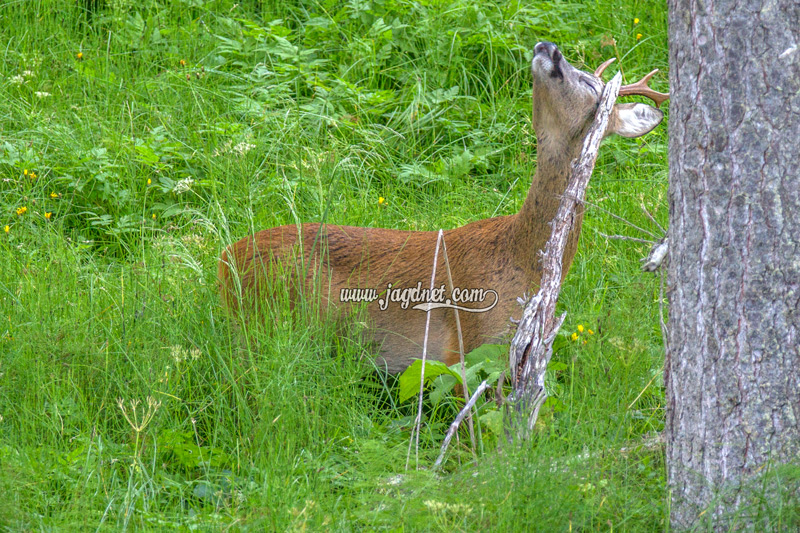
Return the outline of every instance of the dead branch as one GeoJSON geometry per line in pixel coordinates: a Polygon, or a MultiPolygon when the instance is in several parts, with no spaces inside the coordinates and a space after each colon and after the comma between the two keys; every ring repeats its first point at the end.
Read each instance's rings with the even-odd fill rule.
{"type": "Polygon", "coordinates": [[[601,236],[608,239],[621,240],[630,241],[648,244],[652,246],[656,244],[656,242],[651,240],[621,235],[609,235],[598,231],[597,233],[601,236]]]}
{"type": "Polygon", "coordinates": [[[652,237],[655,239],[660,239],[661,237],[649,231],[634,224],[630,221],[596,204],[589,202],[584,199],[583,198],[580,202],[585,205],[601,211],[616,219],[621,221],[638,230],[643,233],[652,237]]]}
{"type": "Polygon", "coordinates": [[[569,235],[574,225],[577,207],[584,203],[585,194],[594,166],[602,139],[606,131],[611,110],[619,92],[621,77],[620,72],[605,86],[594,122],[587,135],[580,156],[573,164],[571,178],[552,224],[553,230],[544,250],[540,288],[536,295],[528,301],[510,348],[510,363],[512,391],[506,404],[506,435],[511,440],[522,440],[529,436],[537,419],[539,410],[547,396],[544,386],[545,369],[552,355],[552,343],[566,315],[555,318],[555,308],[561,286],[563,255],[569,235]]]}
{"type": "Polygon", "coordinates": [[[477,400],[489,386],[488,382],[485,379],[479,386],[451,424],[442,445],[440,454],[433,466],[434,470],[439,468],[441,465],[450,442],[457,431],[460,424],[464,418],[470,411],[475,404],[477,400]]]}
{"type": "Polygon", "coordinates": [[[653,244],[650,252],[647,257],[640,260],[644,263],[641,268],[643,271],[650,272],[654,272],[660,268],[667,257],[668,251],[668,238],[665,237],[658,242],[653,244]]]}
{"type": "Polygon", "coordinates": [[[649,211],[644,204],[643,202],[640,207],[645,214],[659,229],[662,233],[662,234],[666,235],[667,231],[655,218],[649,211]]]}

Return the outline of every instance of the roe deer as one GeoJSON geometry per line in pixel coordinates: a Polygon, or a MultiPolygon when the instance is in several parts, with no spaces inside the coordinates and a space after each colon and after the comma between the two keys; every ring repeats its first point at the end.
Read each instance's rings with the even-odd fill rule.
{"type": "MultiPolygon", "coordinates": [[[[535,46],[531,69],[533,82],[533,126],[538,139],[538,165],[525,202],[517,214],[481,220],[443,232],[452,279],[451,286],[443,257],[439,255],[434,292],[428,292],[438,232],[354,227],[310,223],[277,227],[260,231],[229,246],[221,255],[218,275],[224,305],[251,315],[260,302],[275,294],[275,286],[288,287],[296,298],[297,292],[316,291],[323,309],[348,310],[353,299],[371,301],[366,307],[370,323],[366,334],[379,348],[379,361],[392,373],[400,372],[421,356],[427,309],[432,307],[427,356],[451,365],[459,361],[459,345],[454,308],[457,304],[465,354],[484,343],[496,341],[509,329],[511,316],[522,314],[516,298],[538,286],[541,276],[539,255],[551,233],[550,222],[554,216],[571,173],[571,162],[579,155],[585,135],[594,118],[604,84],[599,77],[609,60],[592,75],[570,66],[554,43],[540,42],[535,46]]],[[[664,113],[648,104],[615,104],[606,133],[638,138],[659,125],[664,113]]],[[[637,94],[649,97],[659,106],[669,95],[655,92],[645,84],[655,71],[636,84],[623,87],[619,95],[637,94]]],[[[563,261],[564,274],[575,256],[583,214],[578,212],[563,261]]]]}

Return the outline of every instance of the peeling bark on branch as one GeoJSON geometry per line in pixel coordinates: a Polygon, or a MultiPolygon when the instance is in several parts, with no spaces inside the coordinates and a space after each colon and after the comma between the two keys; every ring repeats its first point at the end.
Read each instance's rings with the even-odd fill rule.
{"type": "Polygon", "coordinates": [[[539,290],[527,303],[510,348],[510,364],[512,384],[512,392],[506,400],[506,432],[509,439],[521,440],[527,438],[535,425],[539,410],[547,395],[544,386],[545,369],[552,355],[553,341],[566,315],[555,318],[555,308],[561,286],[563,257],[569,235],[574,223],[578,206],[582,204],[597,156],[600,144],[605,134],[610,114],[618,94],[621,82],[621,76],[619,72],[605,87],[598,108],[595,120],[586,137],[580,157],[573,162],[573,172],[552,224],[552,234],[545,246],[542,259],[543,271],[539,290]]]}

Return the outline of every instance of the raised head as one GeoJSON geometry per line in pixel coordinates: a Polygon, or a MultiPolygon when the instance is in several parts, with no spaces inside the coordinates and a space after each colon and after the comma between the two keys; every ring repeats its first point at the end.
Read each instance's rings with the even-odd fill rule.
{"type": "MultiPolygon", "coordinates": [[[[549,42],[540,42],[535,46],[531,68],[533,93],[533,126],[541,147],[558,150],[570,157],[574,156],[573,151],[578,149],[594,118],[604,85],[601,78],[602,72],[611,61],[607,61],[593,74],[576,69],[564,57],[556,45],[549,42]]],[[[658,125],[663,118],[663,113],[655,107],[641,103],[615,104],[606,135],[617,134],[627,137],[636,137],[646,134],[658,125]]],[[[637,94],[649,97],[659,105],[669,96],[650,90],[646,84],[655,71],[636,84],[625,86],[620,90],[620,96],[637,94]]]]}

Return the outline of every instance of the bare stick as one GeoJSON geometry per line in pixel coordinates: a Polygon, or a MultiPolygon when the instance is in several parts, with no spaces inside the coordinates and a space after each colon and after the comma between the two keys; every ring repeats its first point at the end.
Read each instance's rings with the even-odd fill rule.
{"type": "Polygon", "coordinates": [[[619,240],[623,240],[643,243],[647,244],[652,245],[656,244],[655,241],[633,237],[621,235],[608,235],[598,231],[597,233],[601,236],[605,238],[619,240]]]}
{"type": "Polygon", "coordinates": [[[640,207],[647,217],[659,228],[662,233],[662,234],[666,235],[667,231],[666,230],[653,216],[647,209],[644,204],[643,202],[640,207]]]}
{"type": "Polygon", "coordinates": [[[634,224],[628,220],[615,214],[612,212],[596,204],[589,202],[582,198],[578,201],[583,204],[599,210],[618,220],[619,220],[644,233],[656,239],[660,239],[661,237],[649,231],[634,224]]]}
{"type": "MultiPolygon", "coordinates": [[[[459,351],[461,367],[462,389],[464,395],[465,403],[469,401],[469,393],[466,376],[463,339],[458,308],[454,308],[456,326],[459,345],[459,351]]],[[[471,443],[471,448],[474,460],[477,461],[476,443],[473,420],[471,414],[467,419],[471,443]]],[[[442,245],[447,275],[451,290],[455,289],[454,288],[446,245],[446,241],[442,237],[442,245]]]]}
{"type": "MultiPolygon", "coordinates": [[[[420,388],[417,414],[412,432],[407,455],[406,470],[408,469],[412,444],[415,443],[415,455],[417,467],[419,463],[418,451],[424,389],[424,379],[431,314],[431,309],[426,310],[426,321],[422,356],[421,371],[420,388]],[[416,431],[416,439],[414,438],[416,431]]],[[[433,292],[437,267],[439,251],[443,236],[443,230],[439,229],[434,257],[430,287],[431,294],[433,292]]]]}
{"type": "Polygon", "coordinates": [[[440,454],[433,466],[433,469],[438,469],[441,465],[450,442],[457,431],[459,425],[475,404],[477,400],[489,386],[487,380],[484,380],[478,387],[472,396],[465,405],[451,424],[442,445],[440,454]]]}
{"type": "Polygon", "coordinates": [[[661,373],[661,371],[659,371],[659,372],[653,375],[649,381],[642,390],[637,396],[629,405],[627,409],[631,409],[653,382],[661,373]]]}
{"type": "Polygon", "coordinates": [[[584,203],[585,194],[594,166],[601,142],[607,129],[610,114],[620,88],[621,74],[619,73],[605,86],[594,122],[586,136],[580,156],[572,165],[572,174],[552,224],[552,233],[545,246],[542,261],[542,276],[538,293],[527,303],[518,328],[510,347],[510,366],[512,381],[512,391],[506,404],[506,434],[510,439],[519,441],[529,436],[537,419],[539,410],[547,395],[544,386],[545,369],[552,355],[552,343],[566,315],[555,318],[555,309],[561,285],[564,251],[574,224],[577,206],[584,203]]]}

